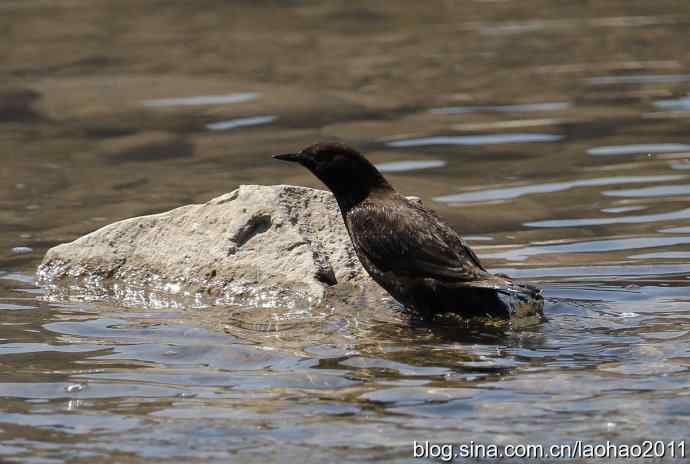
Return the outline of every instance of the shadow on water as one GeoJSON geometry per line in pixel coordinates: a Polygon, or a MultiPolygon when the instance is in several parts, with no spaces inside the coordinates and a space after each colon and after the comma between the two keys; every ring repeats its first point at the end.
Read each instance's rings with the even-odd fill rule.
{"type": "Polygon", "coordinates": [[[687,176],[690,163],[690,53],[686,47],[690,6],[674,1],[547,2],[542,0],[372,4],[289,2],[115,2],[76,0],[58,3],[5,1],[0,6],[0,28],[6,37],[0,102],[0,462],[409,462],[413,440],[455,443],[638,443],[645,439],[685,439],[690,408],[687,392],[690,381],[690,193],[687,176]],[[311,175],[274,162],[269,155],[334,137],[361,148],[403,194],[419,196],[461,232],[489,268],[545,287],[545,321],[521,326],[412,322],[388,300],[326,306],[317,309],[169,304],[154,294],[119,302],[53,300],[33,284],[34,270],[47,249],[120,219],[205,201],[242,184],[296,184],[322,188],[311,175]]]}

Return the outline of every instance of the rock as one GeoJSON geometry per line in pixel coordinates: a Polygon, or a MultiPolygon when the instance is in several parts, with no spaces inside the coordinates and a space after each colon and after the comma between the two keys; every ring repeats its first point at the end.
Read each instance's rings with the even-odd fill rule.
{"type": "Polygon", "coordinates": [[[211,297],[216,301],[263,306],[279,304],[295,305],[312,304],[322,301],[331,287],[350,286],[383,294],[381,289],[372,281],[357,259],[333,196],[330,192],[288,185],[270,186],[245,185],[232,192],[213,199],[204,204],[184,206],[164,213],[128,219],[111,224],[69,243],[58,245],[48,251],[38,271],[38,281],[54,292],[68,290],[97,298],[105,293],[114,294],[117,299],[152,304],[153,294],[177,294],[197,299],[211,297]]]}

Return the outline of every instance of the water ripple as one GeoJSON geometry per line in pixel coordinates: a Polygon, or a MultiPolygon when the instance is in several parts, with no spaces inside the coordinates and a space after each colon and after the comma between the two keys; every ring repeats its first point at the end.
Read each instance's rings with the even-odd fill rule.
{"type": "Polygon", "coordinates": [[[690,233],[690,226],[688,227],[677,227],[662,229],[657,232],[666,233],[690,233]]]}
{"type": "Polygon", "coordinates": [[[604,240],[587,241],[555,245],[539,245],[510,250],[484,256],[488,258],[494,258],[505,259],[513,261],[521,261],[526,259],[531,256],[554,253],[592,253],[658,247],[690,243],[690,236],[684,236],[672,237],[665,236],[661,237],[646,237],[604,240]]]}
{"type": "Polygon", "coordinates": [[[431,112],[436,113],[455,114],[459,114],[479,112],[528,112],[557,111],[572,108],[572,103],[564,101],[558,102],[547,102],[537,103],[485,106],[458,106],[434,108],[431,112]]]}
{"type": "Polygon", "coordinates": [[[264,116],[257,116],[253,117],[239,118],[206,124],[206,128],[210,130],[225,130],[234,129],[242,127],[261,125],[270,123],[277,119],[277,116],[273,115],[268,115],[264,116]]]}
{"type": "Polygon", "coordinates": [[[504,273],[517,278],[545,278],[568,277],[576,277],[584,279],[590,279],[597,276],[626,277],[657,276],[681,274],[690,274],[690,264],[651,264],[649,265],[609,265],[548,267],[530,268],[512,268],[507,267],[493,268],[491,272],[504,273]]]}
{"type": "Polygon", "coordinates": [[[636,198],[683,195],[690,194],[690,185],[673,185],[671,186],[659,186],[635,189],[629,189],[605,191],[602,193],[607,196],[618,197],[632,197],[636,198]]]}
{"type": "Polygon", "coordinates": [[[392,147],[409,147],[439,145],[482,145],[501,144],[524,143],[547,142],[554,142],[562,140],[563,136],[554,134],[536,133],[498,133],[494,134],[473,135],[465,136],[443,136],[427,137],[399,140],[387,142],[386,145],[392,147]]]}
{"type": "Polygon", "coordinates": [[[665,213],[617,217],[613,218],[587,218],[537,221],[524,223],[524,226],[541,228],[572,227],[599,225],[642,223],[649,222],[666,221],[690,218],[690,208],[686,208],[681,210],[665,213]]]}
{"type": "Polygon", "coordinates": [[[622,84],[640,84],[653,83],[676,82],[682,82],[690,80],[690,74],[670,74],[668,75],[637,75],[615,76],[600,76],[589,78],[588,81],[590,84],[597,85],[622,84]]]}
{"type": "Polygon", "coordinates": [[[687,176],[679,175],[665,175],[661,176],[619,176],[550,183],[486,190],[462,193],[436,197],[432,200],[443,203],[464,203],[490,201],[515,199],[524,195],[538,193],[549,193],[563,191],[579,187],[601,186],[637,183],[660,182],[684,179],[687,176]]]}
{"type": "MultiPolygon", "coordinates": [[[[0,311],[3,310],[29,310],[38,308],[36,306],[22,305],[6,303],[0,303],[0,311]]],[[[6,345],[2,345],[0,348],[1,348],[6,345]]]]}
{"type": "Polygon", "coordinates": [[[647,253],[634,255],[627,257],[630,259],[690,259],[690,252],[658,252],[656,253],[647,253]]]}
{"type": "Polygon", "coordinates": [[[236,94],[222,95],[213,95],[163,99],[145,100],[142,105],[149,107],[164,107],[187,106],[215,105],[237,103],[250,101],[258,98],[259,94],[254,92],[245,92],[236,94]]]}
{"type": "Polygon", "coordinates": [[[401,172],[424,169],[436,168],[446,166],[447,162],[443,160],[422,160],[418,161],[412,160],[410,161],[400,161],[377,164],[376,167],[380,172],[401,172]]]}
{"type": "Polygon", "coordinates": [[[605,208],[601,209],[602,212],[617,214],[625,212],[637,211],[647,209],[647,206],[625,206],[621,207],[617,207],[605,208]]]}
{"type": "Polygon", "coordinates": [[[600,156],[623,155],[646,154],[650,154],[676,152],[680,152],[690,150],[690,145],[677,143],[661,143],[657,144],[635,144],[625,145],[605,146],[587,149],[587,152],[591,155],[600,156]]]}
{"type": "Polygon", "coordinates": [[[689,96],[676,99],[670,99],[662,100],[655,102],[655,106],[663,109],[670,110],[675,110],[686,111],[690,110],[690,94],[689,96]]]}
{"type": "Polygon", "coordinates": [[[680,171],[690,170],[690,163],[686,160],[685,162],[675,163],[671,163],[671,168],[674,170],[682,170],[680,171]]]}

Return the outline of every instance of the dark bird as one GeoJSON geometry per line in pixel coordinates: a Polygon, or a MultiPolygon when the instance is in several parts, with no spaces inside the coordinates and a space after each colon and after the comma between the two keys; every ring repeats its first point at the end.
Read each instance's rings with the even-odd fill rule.
{"type": "Polygon", "coordinates": [[[356,253],[369,275],[403,305],[430,319],[437,313],[455,313],[465,317],[485,316],[507,318],[517,312],[540,313],[543,306],[542,291],[535,287],[514,282],[506,276],[489,273],[463,239],[431,210],[399,194],[367,159],[354,149],[339,143],[316,143],[297,153],[273,155],[277,159],[299,163],[308,169],[332,191],[336,199],[356,253]]]}

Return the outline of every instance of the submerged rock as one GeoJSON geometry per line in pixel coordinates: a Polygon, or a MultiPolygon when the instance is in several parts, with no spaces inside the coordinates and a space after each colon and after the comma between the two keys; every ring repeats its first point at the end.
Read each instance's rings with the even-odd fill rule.
{"type": "Polygon", "coordinates": [[[378,295],[385,294],[370,278],[357,259],[333,196],[330,192],[288,185],[270,186],[245,185],[232,192],[213,199],[204,204],[184,206],[164,213],[128,219],[111,224],[69,243],[59,245],[49,250],[38,270],[39,282],[61,296],[102,297],[107,294],[123,302],[153,303],[163,295],[176,294],[204,301],[210,296],[216,302],[271,306],[276,304],[309,305],[322,301],[329,289],[350,286],[373,291],[378,295]]]}

